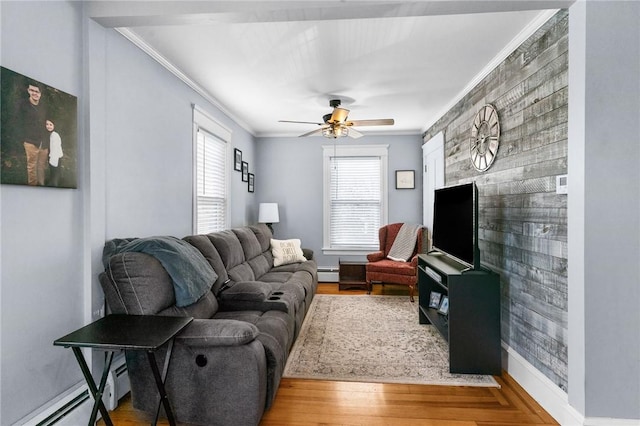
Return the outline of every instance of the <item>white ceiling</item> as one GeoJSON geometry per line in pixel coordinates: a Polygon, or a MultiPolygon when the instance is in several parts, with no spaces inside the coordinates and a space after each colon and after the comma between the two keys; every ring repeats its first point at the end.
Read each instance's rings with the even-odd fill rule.
{"type": "Polygon", "coordinates": [[[227,113],[255,136],[295,136],[317,128],[312,124],[279,123],[278,120],[321,122],[324,114],[330,113],[329,99],[340,98],[351,120],[395,118],[395,126],[357,128],[364,134],[421,134],[460,97],[554,13],[547,8],[567,7],[573,1],[373,1],[325,0],[321,1],[233,1],[89,2],[89,14],[104,26],[116,28],[227,113]]]}

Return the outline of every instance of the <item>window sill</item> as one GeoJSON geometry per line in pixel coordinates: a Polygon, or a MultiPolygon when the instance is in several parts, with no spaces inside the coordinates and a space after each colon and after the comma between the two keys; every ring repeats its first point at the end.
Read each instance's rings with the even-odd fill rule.
{"type": "Polygon", "coordinates": [[[323,255],[333,255],[352,256],[356,256],[358,255],[363,256],[376,251],[380,249],[378,247],[364,248],[361,247],[357,248],[322,248],[323,255]]]}

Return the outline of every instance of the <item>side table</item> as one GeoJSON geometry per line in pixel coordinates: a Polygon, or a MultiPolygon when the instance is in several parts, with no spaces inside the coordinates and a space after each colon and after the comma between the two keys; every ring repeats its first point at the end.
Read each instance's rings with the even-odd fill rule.
{"type": "Polygon", "coordinates": [[[339,290],[344,290],[350,288],[361,288],[369,290],[366,280],[366,261],[344,261],[339,258],[339,290]]]}
{"type": "Polygon", "coordinates": [[[90,426],[94,426],[98,409],[102,415],[106,425],[113,425],[102,399],[103,394],[114,353],[120,350],[133,350],[146,351],[160,397],[153,425],[157,423],[161,405],[163,405],[170,425],[176,425],[175,420],[164,385],[168,369],[175,336],[187,326],[193,319],[189,317],[176,317],[125,315],[109,315],[52,342],[56,346],[71,347],[81,369],[90,391],[94,399],[94,404],[89,422],[90,426]],[[98,388],[81,352],[82,347],[104,350],[107,354],[107,358],[98,388]],[[164,343],[169,343],[161,375],[156,360],[155,353],[164,343]]]}

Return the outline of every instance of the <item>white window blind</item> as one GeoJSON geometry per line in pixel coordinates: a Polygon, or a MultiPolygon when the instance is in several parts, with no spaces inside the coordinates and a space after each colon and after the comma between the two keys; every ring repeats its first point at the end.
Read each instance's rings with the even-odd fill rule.
{"type": "Polygon", "coordinates": [[[330,190],[331,194],[330,241],[331,247],[360,247],[364,248],[375,246],[378,242],[378,231],[380,227],[382,202],[380,157],[332,157],[330,163],[331,175],[330,190]]]}
{"type": "Polygon", "coordinates": [[[203,234],[224,230],[226,226],[227,197],[226,190],[226,142],[198,127],[196,139],[196,233],[203,234]]]}
{"type": "Polygon", "coordinates": [[[370,146],[359,146],[325,147],[324,153],[325,175],[325,193],[324,252],[352,252],[367,252],[378,248],[378,230],[387,220],[387,146],[372,145],[370,146]]]}

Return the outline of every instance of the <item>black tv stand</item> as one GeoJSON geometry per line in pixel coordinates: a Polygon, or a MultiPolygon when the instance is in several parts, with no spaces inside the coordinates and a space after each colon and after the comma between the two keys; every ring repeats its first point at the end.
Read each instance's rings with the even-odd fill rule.
{"type": "Polygon", "coordinates": [[[436,255],[430,253],[418,255],[419,319],[421,324],[433,324],[449,344],[450,373],[484,374],[501,375],[500,297],[500,285],[499,276],[487,268],[471,269],[444,254],[436,255]],[[449,303],[448,315],[445,315],[436,308],[429,306],[431,292],[436,292],[448,297],[449,303]]]}

